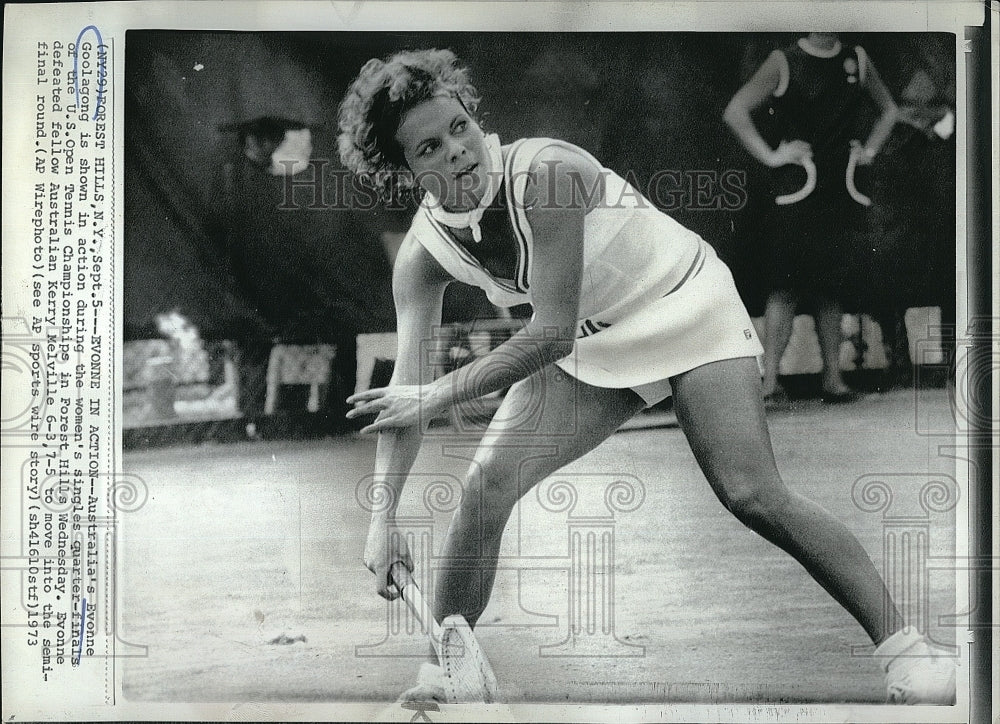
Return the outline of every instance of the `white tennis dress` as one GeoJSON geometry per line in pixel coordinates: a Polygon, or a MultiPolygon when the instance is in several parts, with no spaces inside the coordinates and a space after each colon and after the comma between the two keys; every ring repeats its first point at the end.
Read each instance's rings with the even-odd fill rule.
{"type": "Polygon", "coordinates": [[[728,269],[707,242],[660,211],[620,177],[580,148],[551,138],[521,139],[503,150],[502,214],[496,215],[492,224],[482,222],[488,233],[507,233],[516,240],[517,256],[513,278],[500,278],[488,270],[438,221],[427,195],[409,230],[447,272],[460,281],[482,288],[492,303],[503,308],[531,302],[533,240],[524,201],[531,162],[540,151],[555,144],[589,157],[602,171],[605,181],[604,200],[586,214],[578,331],[573,353],[556,363],[562,370],[588,384],[601,387],[635,389],[651,406],[671,394],[667,378],[713,361],[747,356],[759,358],[764,352],[728,269]]]}

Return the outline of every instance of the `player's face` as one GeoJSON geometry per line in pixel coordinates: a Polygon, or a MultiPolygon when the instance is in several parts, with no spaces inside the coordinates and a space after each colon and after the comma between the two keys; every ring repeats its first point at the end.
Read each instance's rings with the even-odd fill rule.
{"type": "Polygon", "coordinates": [[[436,97],[421,103],[406,113],[396,133],[396,138],[403,150],[406,161],[421,187],[435,196],[447,209],[456,211],[474,209],[485,192],[488,161],[483,132],[458,100],[452,97],[436,97]]]}

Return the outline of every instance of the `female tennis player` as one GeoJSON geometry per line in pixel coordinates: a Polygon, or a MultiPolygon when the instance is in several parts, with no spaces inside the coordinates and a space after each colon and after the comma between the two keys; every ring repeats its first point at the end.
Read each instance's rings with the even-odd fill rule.
{"type": "MultiPolygon", "coordinates": [[[[389,573],[397,561],[412,569],[411,555],[396,528],[395,507],[419,448],[426,423],[454,404],[510,387],[481,441],[445,541],[436,582],[435,617],[461,614],[473,627],[486,605],[493,585],[502,532],[517,501],[544,478],[594,448],[640,410],[673,394],[676,414],[698,462],[720,501],[743,523],[790,554],[863,626],[885,659],[890,698],[903,702],[950,701],[954,694],[954,669],[934,657],[922,637],[903,626],[897,611],[884,615],[887,588],[855,536],[823,509],[786,488],[774,461],[762,403],[759,341],[728,270],[705,241],[661,212],[585,150],[555,139],[535,138],[504,145],[476,124],[477,93],[453,52],[422,49],[368,62],[350,87],[340,109],[340,154],[345,165],[385,191],[410,186],[422,190],[422,201],[395,262],[393,288],[397,312],[398,354],[391,385],[351,396],[349,417],[378,414],[362,432],[378,432],[374,478],[389,498],[373,516],[364,555],[380,595],[391,600],[400,594],[389,573]],[[534,314],[520,332],[468,365],[434,380],[423,345],[440,321],[444,288],[454,279],[481,287],[499,307],[531,302],[534,314]]],[[[427,662],[404,699],[442,699],[441,669],[427,662]]]]}

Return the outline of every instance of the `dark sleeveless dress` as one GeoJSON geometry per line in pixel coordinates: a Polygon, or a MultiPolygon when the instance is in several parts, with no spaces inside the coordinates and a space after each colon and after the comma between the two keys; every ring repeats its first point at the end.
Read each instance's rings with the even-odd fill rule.
{"type": "MultiPolygon", "coordinates": [[[[818,57],[796,44],[782,51],[788,62],[789,73],[787,90],[773,100],[776,122],[783,140],[803,140],[811,145],[817,172],[816,189],[802,201],[788,205],[769,204],[765,241],[765,261],[771,289],[788,289],[804,295],[824,294],[843,299],[853,285],[855,253],[863,239],[867,207],[854,200],[848,192],[845,177],[852,139],[864,138],[866,92],[862,88],[864,50],[843,47],[832,57],[818,57]]],[[[771,193],[775,196],[791,193],[803,187],[806,177],[805,169],[796,165],[788,165],[771,171],[771,193]]],[[[857,184],[860,189],[863,171],[858,171],[857,184]]]]}

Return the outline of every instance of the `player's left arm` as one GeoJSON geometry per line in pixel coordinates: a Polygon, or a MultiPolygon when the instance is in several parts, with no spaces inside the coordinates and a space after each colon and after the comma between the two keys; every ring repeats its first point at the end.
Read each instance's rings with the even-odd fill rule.
{"type": "Polygon", "coordinates": [[[433,398],[443,407],[506,388],[567,355],[573,350],[578,318],[583,262],[585,216],[588,210],[603,200],[603,175],[593,161],[567,147],[554,145],[541,151],[532,162],[530,180],[526,189],[525,212],[533,235],[533,257],[530,281],[534,314],[530,322],[510,339],[468,365],[433,382],[433,398]]]}
{"type": "Polygon", "coordinates": [[[863,164],[870,163],[879,152],[889,137],[899,116],[899,109],[876,69],[874,64],[862,48],[858,47],[857,52],[860,66],[860,77],[862,85],[870,95],[879,110],[880,115],[858,155],[859,162],[863,164]]]}

